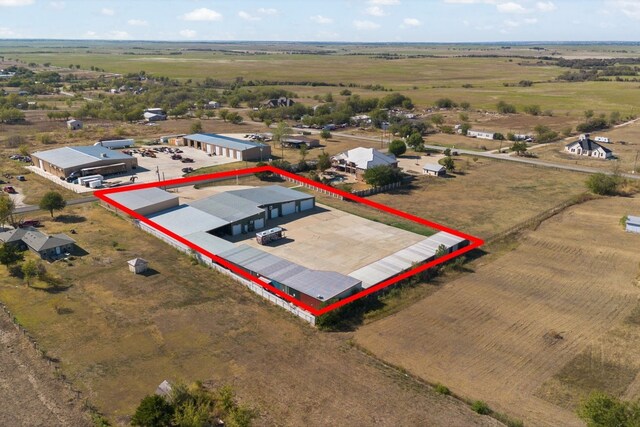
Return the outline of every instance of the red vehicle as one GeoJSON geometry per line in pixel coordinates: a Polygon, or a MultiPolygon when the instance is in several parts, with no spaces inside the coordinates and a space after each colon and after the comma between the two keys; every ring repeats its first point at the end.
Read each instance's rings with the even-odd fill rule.
{"type": "Polygon", "coordinates": [[[10,194],[17,194],[16,190],[11,186],[5,186],[2,190],[10,194]]]}

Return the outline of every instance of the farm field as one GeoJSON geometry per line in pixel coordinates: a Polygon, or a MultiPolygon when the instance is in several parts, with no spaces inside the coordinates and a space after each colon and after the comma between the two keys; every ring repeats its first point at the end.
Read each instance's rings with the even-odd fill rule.
{"type": "Polygon", "coordinates": [[[508,162],[480,158],[474,162],[469,156],[461,156],[456,161],[457,169],[464,168],[464,175],[454,175],[450,178],[440,178],[419,176],[411,186],[371,196],[372,200],[485,239],[489,238],[534,217],[538,214],[563,203],[586,192],[585,181],[587,176],[583,174],[557,171],[542,168],[526,167],[508,162]]]}
{"type": "Polygon", "coordinates": [[[404,368],[426,380],[444,384],[467,398],[485,400],[493,408],[525,420],[525,425],[583,425],[574,414],[575,404],[595,388],[628,397],[638,397],[638,374],[640,370],[640,359],[634,350],[640,343],[637,318],[640,294],[637,281],[639,276],[638,236],[623,231],[618,221],[623,215],[640,210],[640,197],[599,199],[573,207],[546,221],[535,231],[526,232],[513,250],[490,263],[479,260],[472,266],[474,273],[458,278],[431,295],[398,313],[360,328],[355,335],[356,342],[385,361],[404,368]]]}
{"type": "Polygon", "coordinates": [[[189,258],[134,227],[126,221],[95,205],[82,205],[64,210],[64,222],[45,221],[45,232],[78,232],[73,237],[87,254],[70,261],[47,264],[48,271],[62,279],[64,286],[53,292],[23,285],[16,279],[3,274],[0,278],[0,298],[38,341],[49,356],[60,359],[64,373],[98,409],[119,425],[124,424],[144,395],[151,393],[163,379],[190,381],[201,380],[214,385],[232,384],[241,401],[257,409],[260,414],[257,425],[326,425],[338,422],[349,425],[413,425],[425,422],[436,425],[499,425],[494,419],[476,414],[459,401],[438,395],[429,388],[383,365],[350,345],[350,334],[322,334],[224,276],[192,263],[189,258]],[[138,255],[148,259],[152,270],[145,276],[135,276],[128,271],[126,261],[138,255]]]}

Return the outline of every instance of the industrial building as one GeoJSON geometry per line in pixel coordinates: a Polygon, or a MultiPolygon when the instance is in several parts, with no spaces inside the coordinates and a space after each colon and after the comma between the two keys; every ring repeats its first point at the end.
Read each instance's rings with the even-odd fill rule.
{"type": "Polygon", "coordinates": [[[174,140],[175,145],[192,147],[206,152],[211,155],[221,156],[234,159],[241,161],[261,161],[269,158],[271,154],[271,146],[252,141],[245,140],[214,134],[190,134],[174,140]]]}
{"type": "Polygon", "coordinates": [[[107,175],[128,172],[138,167],[137,159],[129,155],[100,146],[74,146],[72,147],[65,147],[33,153],[31,156],[35,166],[53,175],[65,178],[74,173],[80,176],[92,175],[96,174],[107,175]]]}
{"type": "Polygon", "coordinates": [[[144,189],[115,193],[110,196],[113,201],[125,206],[139,214],[145,216],[153,214],[160,211],[164,211],[178,206],[179,202],[179,197],[173,194],[155,187],[144,189]]]}

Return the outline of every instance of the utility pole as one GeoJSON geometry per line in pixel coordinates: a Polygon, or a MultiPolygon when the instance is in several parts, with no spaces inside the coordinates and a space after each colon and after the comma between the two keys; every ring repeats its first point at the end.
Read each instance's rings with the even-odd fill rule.
{"type": "Polygon", "coordinates": [[[637,149],[635,158],[634,163],[633,173],[636,173],[637,171],[637,165],[638,159],[640,152],[640,150],[638,150],[637,149]]]}

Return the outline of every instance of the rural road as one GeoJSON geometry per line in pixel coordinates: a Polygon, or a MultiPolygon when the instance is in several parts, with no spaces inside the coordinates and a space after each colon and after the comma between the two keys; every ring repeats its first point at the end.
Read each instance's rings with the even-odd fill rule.
{"type": "MultiPolygon", "coordinates": [[[[71,92],[61,91],[59,92],[62,96],[63,95],[71,97],[75,97],[77,95],[71,92]]],[[[93,101],[93,98],[85,97],[83,97],[84,100],[89,101],[93,101]]]]}
{"type": "MultiPolygon", "coordinates": [[[[99,200],[94,196],[90,196],[86,197],[69,200],[67,202],[67,206],[77,205],[80,204],[93,202],[99,200]]],[[[32,205],[28,205],[30,206],[25,206],[14,210],[14,214],[20,214],[38,211],[41,210],[38,206],[32,205]]]]}
{"type": "MultiPolygon", "coordinates": [[[[598,173],[612,174],[612,172],[602,170],[594,168],[561,164],[542,161],[534,159],[510,156],[509,154],[501,154],[490,152],[486,152],[470,150],[455,148],[454,150],[460,154],[470,155],[474,156],[514,162],[526,164],[534,166],[543,167],[578,172],[591,174],[598,173]]],[[[346,138],[358,139],[376,142],[380,142],[380,139],[371,137],[341,133],[336,132],[335,135],[339,135],[346,138]]],[[[434,145],[425,145],[426,148],[441,151],[451,147],[446,147],[434,145]]],[[[633,179],[640,179],[640,175],[636,175],[627,173],[621,173],[620,175],[626,178],[633,179]]],[[[318,133],[321,131],[312,131],[312,133],[318,133]]]]}

